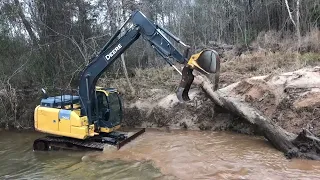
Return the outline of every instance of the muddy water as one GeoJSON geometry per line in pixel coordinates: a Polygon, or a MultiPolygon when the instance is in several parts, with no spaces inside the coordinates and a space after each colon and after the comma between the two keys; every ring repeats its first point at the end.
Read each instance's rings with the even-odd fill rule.
{"type": "Polygon", "coordinates": [[[32,141],[35,139],[44,135],[36,133],[15,133],[1,132],[0,130],[0,179],[49,179],[47,180],[55,179],[59,180],[64,179],[111,179],[117,180],[120,179],[125,179],[133,180],[137,179],[146,180],[158,178],[163,179],[163,176],[158,169],[153,166],[151,162],[139,162],[137,161],[127,162],[119,160],[97,161],[82,161],[82,157],[88,155],[97,154],[90,152],[58,151],[52,152],[32,152],[32,141]]]}
{"type": "Polygon", "coordinates": [[[303,160],[288,160],[284,158],[283,154],[274,149],[264,139],[231,133],[217,132],[189,131],[173,131],[169,132],[154,130],[147,130],[147,132],[137,139],[124,147],[118,151],[108,147],[103,153],[98,152],[44,152],[46,153],[32,152],[31,146],[32,141],[41,135],[33,133],[16,133],[0,132],[0,179],[22,179],[26,178],[31,179],[76,179],[80,178],[91,179],[320,179],[320,162],[303,160]]]}
{"type": "Polygon", "coordinates": [[[179,179],[279,179],[290,179],[294,178],[309,179],[320,179],[320,162],[301,160],[288,160],[284,158],[283,154],[274,149],[270,144],[263,139],[231,133],[218,132],[190,131],[174,131],[170,132],[152,131],[148,130],[144,135],[122,149],[116,152],[107,151],[103,154],[94,157],[95,160],[118,159],[124,160],[128,162],[133,161],[149,161],[153,162],[154,166],[160,169],[161,173],[175,177],[179,179]]]}

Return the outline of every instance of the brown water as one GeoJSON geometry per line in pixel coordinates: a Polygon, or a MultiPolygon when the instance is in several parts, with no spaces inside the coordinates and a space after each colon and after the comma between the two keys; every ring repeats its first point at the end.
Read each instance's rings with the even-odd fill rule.
{"type": "Polygon", "coordinates": [[[7,178],[18,179],[16,178],[43,179],[76,179],[80,178],[91,179],[320,179],[320,162],[316,161],[298,160],[289,160],[285,159],[282,153],[274,149],[264,139],[231,133],[218,132],[190,131],[173,131],[169,132],[153,130],[147,130],[147,132],[135,140],[118,151],[111,149],[106,149],[103,153],[99,152],[46,152],[42,153],[38,152],[33,152],[31,146],[33,140],[39,136],[39,134],[33,133],[16,133],[0,132],[0,179],[7,178]]]}

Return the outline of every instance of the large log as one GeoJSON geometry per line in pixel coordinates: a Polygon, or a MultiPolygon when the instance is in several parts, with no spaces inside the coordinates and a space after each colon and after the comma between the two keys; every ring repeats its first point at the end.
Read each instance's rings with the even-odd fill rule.
{"type": "Polygon", "coordinates": [[[303,158],[315,160],[320,160],[320,139],[316,137],[310,132],[307,130],[303,129],[301,133],[298,135],[288,132],[276,124],[267,117],[260,111],[241,99],[230,94],[232,89],[237,86],[237,83],[218,90],[213,92],[214,83],[213,85],[206,77],[200,76],[196,76],[194,82],[194,83],[200,86],[203,90],[215,104],[226,109],[231,112],[243,118],[252,124],[259,128],[265,138],[277,149],[285,153],[287,158],[303,158]]]}

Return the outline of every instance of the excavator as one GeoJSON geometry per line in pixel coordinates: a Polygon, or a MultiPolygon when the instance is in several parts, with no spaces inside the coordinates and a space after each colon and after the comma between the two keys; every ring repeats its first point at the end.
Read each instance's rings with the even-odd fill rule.
{"type": "Polygon", "coordinates": [[[58,148],[69,149],[80,149],[103,150],[106,145],[114,146],[119,149],[126,144],[145,132],[145,127],[132,135],[130,133],[119,131],[123,117],[123,104],[119,93],[117,89],[100,87],[96,86],[97,82],[100,77],[115,60],[122,54],[140,37],[149,42],[151,46],[165,61],[182,75],[182,78],[176,92],[179,101],[189,101],[188,92],[195,76],[191,73],[196,70],[204,74],[214,73],[219,70],[219,59],[218,55],[214,50],[208,49],[204,49],[197,53],[191,55],[189,46],[182,41],[167,30],[159,26],[150,20],[140,11],[135,11],[131,15],[103,47],[99,54],[95,56],[91,62],[85,67],[80,74],[79,84],[76,95],[67,94],[49,97],[44,89],[42,89],[44,96],[35,109],[34,114],[34,122],[35,130],[47,134],[47,136],[36,139],[33,144],[34,151],[46,151],[58,148]],[[168,37],[174,40],[177,44],[181,44],[186,50],[182,54],[173,44],[168,37]],[[171,60],[174,59],[179,63],[184,65],[181,73],[171,60]],[[125,27],[127,27],[123,36],[119,36],[125,27]]]}

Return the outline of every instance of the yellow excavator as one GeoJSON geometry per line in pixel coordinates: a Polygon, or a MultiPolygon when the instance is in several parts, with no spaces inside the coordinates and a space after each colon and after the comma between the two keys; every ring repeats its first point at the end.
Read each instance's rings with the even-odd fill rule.
{"type": "Polygon", "coordinates": [[[100,52],[83,70],[80,76],[79,85],[76,95],[71,94],[48,97],[46,91],[42,89],[44,96],[39,105],[35,108],[34,115],[34,123],[35,129],[48,135],[35,140],[33,144],[33,149],[43,151],[51,150],[55,148],[78,149],[87,149],[102,150],[106,144],[113,145],[119,149],[125,144],[129,142],[146,131],[142,129],[130,136],[128,133],[118,131],[120,127],[123,116],[123,110],[121,97],[116,89],[110,88],[97,87],[96,83],[103,72],[140,37],[149,42],[153,49],[161,55],[165,61],[182,75],[181,81],[177,90],[177,98],[181,101],[189,101],[188,92],[194,78],[192,71],[195,69],[204,74],[214,73],[219,70],[219,58],[217,53],[213,50],[209,49],[205,49],[198,53],[190,55],[189,51],[190,47],[184,43],[167,30],[150,21],[142,12],[136,10],[130,17],[110,39],[105,45],[100,52]],[[186,51],[182,54],[173,46],[168,37],[185,47],[186,51]],[[171,60],[172,58],[184,65],[181,73],[171,60]],[[130,26],[123,36],[118,37],[123,29],[130,24],[130,26]]]}

